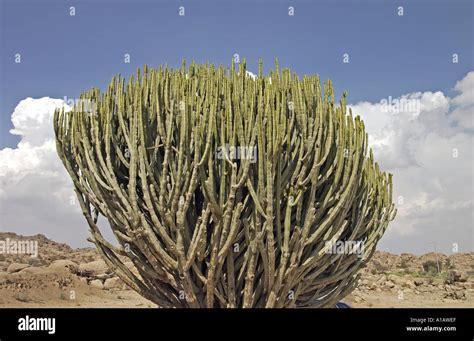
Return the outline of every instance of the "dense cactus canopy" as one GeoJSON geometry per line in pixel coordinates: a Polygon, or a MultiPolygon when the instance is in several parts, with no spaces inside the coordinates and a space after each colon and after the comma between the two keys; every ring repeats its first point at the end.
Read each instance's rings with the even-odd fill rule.
{"type": "Polygon", "coordinates": [[[336,106],[330,80],[321,88],[319,76],[305,76],[301,79],[289,70],[276,69],[264,77],[260,64],[258,76],[248,75],[244,62],[229,68],[192,64],[175,70],[165,67],[140,70],[126,82],[121,76],[114,77],[105,93],[95,88],[82,94],[79,103],[69,112],[59,108],[55,113],[54,122],[58,153],[71,178],[84,215],[90,227],[92,241],[113,271],[129,286],[161,307],[331,307],[353,289],[357,279],[357,272],[371,256],[378,242],[395,213],[392,197],[392,176],[381,171],[368,148],[368,138],[362,121],[346,109],[346,93],[336,106]],[[107,220],[118,242],[107,242],[98,227],[100,215],[107,220]],[[346,247],[332,247],[338,243],[357,245],[362,252],[352,252],[346,247]]]}

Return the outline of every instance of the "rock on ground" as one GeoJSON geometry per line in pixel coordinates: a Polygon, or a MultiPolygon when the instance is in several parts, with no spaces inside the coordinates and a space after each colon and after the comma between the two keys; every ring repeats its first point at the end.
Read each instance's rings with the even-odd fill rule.
{"type": "Polygon", "coordinates": [[[76,270],[78,269],[78,265],[74,262],[70,260],[64,259],[60,259],[62,260],[57,260],[52,262],[49,266],[48,268],[51,270],[63,270],[67,271],[76,270]]]}
{"type": "Polygon", "coordinates": [[[78,268],[80,273],[86,274],[89,275],[98,275],[106,273],[110,272],[109,271],[108,267],[106,264],[103,260],[98,260],[84,264],[80,264],[78,268]]]}
{"type": "Polygon", "coordinates": [[[121,279],[117,277],[113,277],[113,278],[106,279],[104,283],[104,289],[108,290],[115,289],[122,289],[124,288],[124,284],[122,280],[121,279]]]}
{"type": "Polygon", "coordinates": [[[97,279],[93,280],[88,284],[92,287],[99,289],[104,289],[104,286],[101,280],[97,279]]]}
{"type": "Polygon", "coordinates": [[[17,263],[13,263],[8,266],[7,271],[9,273],[15,273],[20,271],[30,266],[29,264],[17,263]]]}

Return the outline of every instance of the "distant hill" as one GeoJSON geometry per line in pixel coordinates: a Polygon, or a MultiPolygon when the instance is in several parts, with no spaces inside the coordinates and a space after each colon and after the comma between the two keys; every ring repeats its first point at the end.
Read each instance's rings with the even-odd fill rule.
{"type": "Polygon", "coordinates": [[[45,235],[40,234],[29,236],[18,235],[18,234],[11,232],[0,232],[0,242],[10,241],[10,243],[18,241],[37,241],[38,253],[37,257],[32,257],[27,254],[22,254],[0,253],[0,261],[23,263],[27,263],[34,266],[48,265],[55,260],[64,259],[68,259],[78,263],[84,263],[99,259],[98,251],[91,247],[74,249],[64,243],[59,243],[49,239],[45,235]]]}

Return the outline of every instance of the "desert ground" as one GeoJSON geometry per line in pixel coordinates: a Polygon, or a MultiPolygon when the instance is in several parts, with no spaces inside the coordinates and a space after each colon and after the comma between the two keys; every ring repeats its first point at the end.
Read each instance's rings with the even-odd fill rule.
{"type": "MultiPolygon", "coordinates": [[[[0,253],[0,307],[91,307],[138,308],[157,307],[154,303],[146,300],[129,288],[109,270],[93,248],[74,249],[67,245],[55,242],[42,235],[22,236],[11,233],[0,233],[0,240],[36,240],[39,250],[37,257],[23,254],[0,253]]],[[[343,300],[353,307],[359,308],[382,307],[386,308],[393,307],[474,307],[474,253],[458,253],[448,256],[441,254],[430,253],[419,256],[406,253],[399,255],[383,252],[376,252],[371,260],[361,272],[358,287],[343,300]]]]}

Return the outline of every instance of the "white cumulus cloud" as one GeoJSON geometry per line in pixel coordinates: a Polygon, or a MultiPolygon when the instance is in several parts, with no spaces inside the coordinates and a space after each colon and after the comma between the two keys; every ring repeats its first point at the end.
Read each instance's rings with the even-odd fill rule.
{"type": "Polygon", "coordinates": [[[474,72],[469,72],[465,78],[457,82],[455,88],[460,94],[454,98],[453,97],[452,103],[458,107],[452,112],[453,118],[461,128],[470,130],[474,130],[474,72]]]}
{"type": "Polygon", "coordinates": [[[13,128],[10,132],[15,135],[19,135],[21,139],[16,148],[4,148],[0,150],[0,229],[27,235],[40,233],[59,241],[66,242],[75,246],[84,246],[87,233],[78,205],[75,203],[72,183],[56,153],[52,121],[55,108],[63,106],[70,109],[63,100],[44,97],[39,99],[27,98],[19,102],[12,115],[13,128]]]}
{"type": "Polygon", "coordinates": [[[353,113],[361,116],[364,120],[375,157],[383,169],[394,174],[394,198],[398,207],[398,213],[380,244],[382,248],[397,252],[409,251],[421,253],[433,250],[433,241],[437,244],[437,249],[447,253],[453,252],[457,246],[460,251],[472,251],[474,246],[473,233],[473,184],[473,132],[469,128],[468,122],[472,122],[473,108],[474,72],[470,72],[456,84],[455,89],[459,94],[451,99],[441,92],[418,92],[391,99],[384,99],[378,103],[362,102],[351,106],[353,113]]]}

